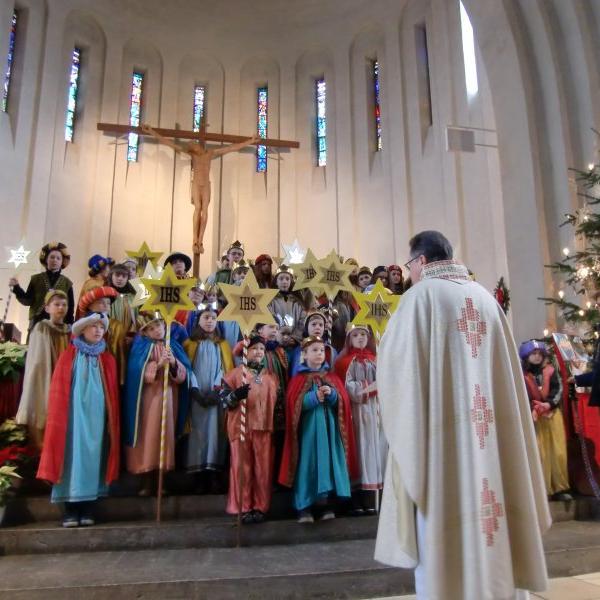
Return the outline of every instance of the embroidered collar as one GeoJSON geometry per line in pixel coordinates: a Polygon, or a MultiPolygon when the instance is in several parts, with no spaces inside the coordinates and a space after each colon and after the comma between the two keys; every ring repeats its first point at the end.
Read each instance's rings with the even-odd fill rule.
{"type": "Polygon", "coordinates": [[[458,281],[472,281],[467,268],[462,264],[455,260],[445,260],[441,261],[435,261],[424,265],[421,276],[421,280],[437,278],[442,279],[458,281]]]}

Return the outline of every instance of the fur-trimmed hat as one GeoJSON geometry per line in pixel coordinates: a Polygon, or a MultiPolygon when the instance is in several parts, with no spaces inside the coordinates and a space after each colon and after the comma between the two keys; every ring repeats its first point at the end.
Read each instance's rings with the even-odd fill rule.
{"type": "Polygon", "coordinates": [[[184,263],[186,272],[190,270],[192,266],[192,261],[190,257],[183,253],[179,252],[176,252],[171,254],[166,258],[164,262],[163,267],[167,267],[167,264],[172,264],[176,260],[180,260],[184,263]]]}
{"type": "Polygon", "coordinates": [[[80,299],[78,304],[78,308],[81,313],[86,313],[90,305],[97,300],[107,297],[114,298],[118,296],[118,292],[114,288],[107,286],[98,286],[85,293],[80,299]]]}
{"type": "Polygon", "coordinates": [[[55,251],[59,251],[62,256],[62,262],[61,269],[65,269],[69,265],[70,261],[70,255],[66,246],[66,245],[60,242],[49,242],[41,248],[39,256],[39,260],[42,265],[47,266],[46,263],[47,258],[50,252],[55,251]]]}
{"type": "Polygon", "coordinates": [[[45,295],[44,298],[44,306],[45,306],[50,302],[53,297],[58,296],[68,302],[68,294],[61,290],[50,289],[45,295]]]}
{"type": "Polygon", "coordinates": [[[72,326],[71,332],[74,337],[79,337],[87,327],[99,321],[101,321],[104,326],[105,330],[108,330],[109,324],[109,320],[107,315],[103,313],[93,313],[76,321],[72,326]]]}
{"type": "Polygon", "coordinates": [[[104,257],[98,254],[91,256],[88,262],[89,272],[89,276],[93,277],[99,274],[105,267],[113,265],[115,261],[110,257],[104,257]]]}

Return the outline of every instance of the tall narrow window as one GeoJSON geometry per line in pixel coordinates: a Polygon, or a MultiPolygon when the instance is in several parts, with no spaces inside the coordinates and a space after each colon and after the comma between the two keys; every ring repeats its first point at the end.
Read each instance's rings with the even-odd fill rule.
{"type": "Polygon", "coordinates": [[[372,65],[373,83],[374,105],[375,140],[376,144],[376,151],[382,151],[382,132],[381,117],[380,94],[380,64],[376,59],[372,65]]]}
{"type": "Polygon", "coordinates": [[[65,126],[65,140],[69,142],[73,141],[75,119],[76,115],[78,90],[79,83],[80,65],[81,52],[79,48],[74,48],[72,55],[69,85],[68,99],[65,126]]]}
{"type": "Polygon", "coordinates": [[[433,125],[433,119],[431,89],[430,68],[426,25],[415,25],[416,60],[417,72],[417,83],[419,99],[419,107],[422,135],[424,135],[429,127],[433,125]]]}
{"type": "Polygon", "coordinates": [[[11,78],[13,66],[16,39],[17,23],[18,15],[17,11],[14,10],[11,21],[11,27],[9,37],[9,43],[6,68],[3,87],[3,92],[1,108],[3,112],[7,112],[8,106],[8,101],[11,78]]]}
{"type": "MultiPolygon", "coordinates": [[[[129,125],[137,127],[140,126],[141,121],[142,99],[142,90],[144,74],[134,72],[132,78],[129,125]]],[[[138,157],[139,137],[138,133],[130,133],[128,137],[128,145],[127,160],[130,162],[136,162],[138,157]]]]}
{"type": "Polygon", "coordinates": [[[327,147],[326,132],[327,128],[326,111],[326,83],[324,79],[320,79],[316,81],[316,130],[317,152],[317,166],[326,166],[327,156],[327,147]]]}
{"type": "Polygon", "coordinates": [[[194,89],[193,117],[193,132],[200,132],[201,122],[204,115],[205,95],[205,91],[206,91],[204,86],[197,85],[194,89]]]}
{"type": "Polygon", "coordinates": [[[463,54],[465,73],[466,89],[468,98],[472,98],[478,94],[478,81],[475,50],[474,33],[472,25],[465,7],[461,0],[460,5],[461,28],[462,38],[463,54]]]}
{"type": "MultiPolygon", "coordinates": [[[[267,138],[268,120],[268,87],[262,87],[257,89],[257,135],[261,138],[267,138]]],[[[263,145],[258,145],[256,151],[257,163],[256,168],[257,172],[267,172],[267,147],[263,145]]]]}

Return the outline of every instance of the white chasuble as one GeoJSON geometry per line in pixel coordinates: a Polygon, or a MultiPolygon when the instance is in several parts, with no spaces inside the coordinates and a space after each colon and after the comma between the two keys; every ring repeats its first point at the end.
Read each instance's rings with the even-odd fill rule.
{"type": "Polygon", "coordinates": [[[384,334],[378,355],[377,381],[384,429],[390,448],[375,555],[377,561],[399,567],[424,569],[428,600],[506,600],[514,598],[516,589],[538,591],[546,589],[547,575],[541,535],[551,524],[533,426],[518,353],[504,313],[490,293],[468,277],[467,268],[454,261],[439,261],[424,266],[422,280],[405,293],[384,334]],[[415,522],[416,509],[424,517],[424,547],[417,549],[415,522]]]}

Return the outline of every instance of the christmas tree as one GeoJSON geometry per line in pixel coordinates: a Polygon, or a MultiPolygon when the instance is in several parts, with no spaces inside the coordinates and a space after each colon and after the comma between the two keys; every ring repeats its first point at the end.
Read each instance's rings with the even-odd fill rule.
{"type": "MultiPolygon", "coordinates": [[[[600,308],[597,303],[600,299],[600,214],[597,206],[600,202],[600,164],[589,164],[587,170],[570,169],[574,172],[578,187],[578,195],[583,199],[582,206],[573,213],[567,213],[565,221],[560,225],[573,227],[577,248],[572,250],[566,246],[563,250],[563,259],[546,266],[563,279],[557,298],[539,298],[549,305],[556,305],[560,316],[567,322],[579,325],[584,341],[590,342],[599,336],[594,330],[594,325],[600,322],[600,308]]],[[[595,132],[600,138],[600,133],[595,132]]]]}

